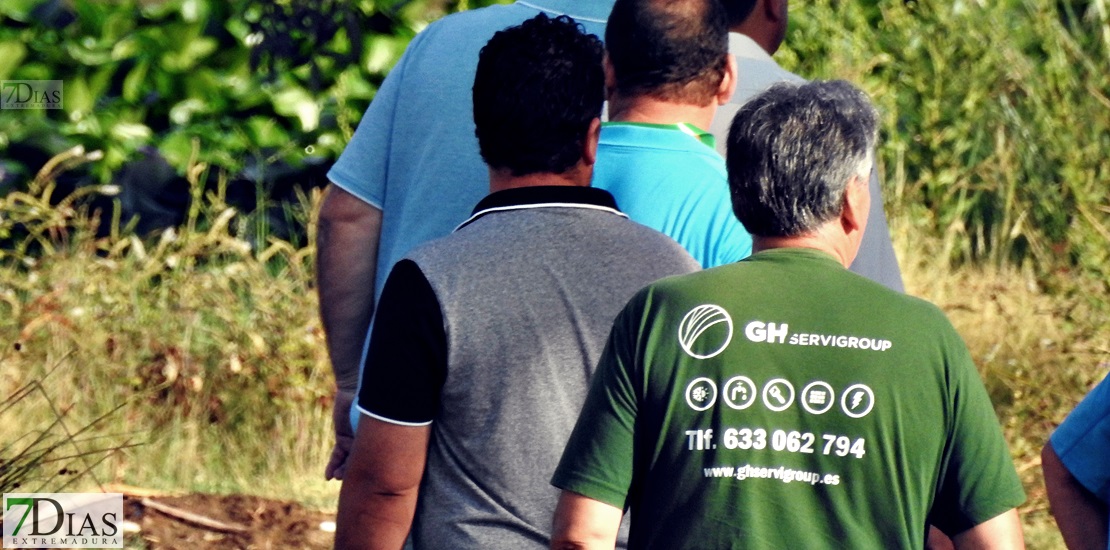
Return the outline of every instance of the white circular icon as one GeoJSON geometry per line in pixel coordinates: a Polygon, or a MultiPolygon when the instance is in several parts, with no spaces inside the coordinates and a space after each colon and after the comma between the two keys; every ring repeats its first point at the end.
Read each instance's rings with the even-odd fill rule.
{"type": "Polygon", "coordinates": [[[832,408],[835,401],[835,394],[833,388],[827,383],[820,381],[810,382],[802,391],[800,400],[803,407],[809,413],[818,415],[823,414],[832,408]]]}
{"type": "Polygon", "coordinates": [[[717,389],[716,385],[710,378],[700,377],[688,383],[685,394],[686,400],[689,406],[696,411],[703,411],[711,407],[715,404],[717,397],[717,389]]]}
{"type": "Polygon", "coordinates": [[[762,396],[765,406],[772,411],[778,412],[786,409],[792,404],[795,396],[795,390],[789,381],[778,377],[767,382],[764,387],[762,396]]]}
{"type": "Polygon", "coordinates": [[[756,386],[752,380],[745,376],[737,376],[730,379],[725,383],[723,397],[725,403],[732,409],[741,410],[750,407],[754,402],[758,393],[756,386]]]}
{"type": "Polygon", "coordinates": [[[875,399],[873,392],[869,387],[863,384],[856,384],[847,388],[841,395],[841,407],[845,414],[853,418],[861,418],[867,415],[873,408],[875,399]]]}
{"type": "Polygon", "coordinates": [[[685,315],[680,324],[678,331],[678,339],[683,350],[692,357],[699,359],[707,359],[717,355],[726,349],[731,340],[733,333],[733,326],[731,318],[727,312],[719,306],[707,304],[695,307],[685,315]],[[724,322],[723,326],[710,331],[710,329],[724,322]]]}

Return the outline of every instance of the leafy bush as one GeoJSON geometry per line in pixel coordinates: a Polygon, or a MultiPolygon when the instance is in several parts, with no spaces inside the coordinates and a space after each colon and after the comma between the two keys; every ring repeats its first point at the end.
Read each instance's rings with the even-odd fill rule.
{"type": "MultiPolygon", "coordinates": [[[[125,222],[133,213],[147,216],[138,229],[144,232],[180,223],[189,194],[184,176],[191,162],[209,165],[208,189],[225,179],[227,201],[244,211],[295,199],[295,188],[324,185],[324,171],[342,150],[379,83],[417,30],[444,10],[459,6],[428,1],[363,1],[161,0],[102,2],[95,0],[18,0],[0,5],[0,79],[63,80],[64,110],[0,110],[0,148],[7,160],[0,163],[0,194],[23,187],[50,158],[77,145],[100,153],[101,159],[57,177],[59,198],[82,186],[119,183],[125,222]]],[[[109,212],[113,200],[103,199],[96,203],[109,212]]]]}

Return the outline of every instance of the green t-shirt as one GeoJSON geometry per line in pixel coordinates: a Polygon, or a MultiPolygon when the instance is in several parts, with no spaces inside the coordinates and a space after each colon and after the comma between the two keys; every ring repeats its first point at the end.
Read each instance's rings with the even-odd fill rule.
{"type": "Polygon", "coordinates": [[[987,394],[963,342],[938,307],[895,292],[844,270],[830,255],[807,249],[774,249],[738,263],[657,282],[634,297],[616,321],[578,423],[553,478],[554,485],[631,511],[630,548],[922,548],[928,522],[953,535],[1017,506],[1025,498],[987,394]]]}

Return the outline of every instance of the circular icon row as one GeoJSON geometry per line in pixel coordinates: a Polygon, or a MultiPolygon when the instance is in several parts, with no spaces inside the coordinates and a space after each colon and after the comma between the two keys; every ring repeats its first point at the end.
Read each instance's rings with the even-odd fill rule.
{"type": "MultiPolygon", "coordinates": [[[[777,378],[767,381],[760,391],[750,377],[736,375],[725,383],[720,393],[714,380],[704,377],[696,378],[688,384],[685,394],[688,405],[696,411],[704,411],[714,406],[719,398],[727,406],[736,410],[747,409],[760,400],[767,409],[776,412],[784,411],[793,405],[796,397],[803,409],[811,414],[820,415],[829,411],[837,403],[837,394],[831,385],[822,381],[809,382],[797,396],[793,383],[785,379],[777,378]]],[[[840,392],[839,403],[842,411],[849,417],[861,418],[870,413],[875,403],[874,393],[868,385],[856,383],[840,392]]]]}

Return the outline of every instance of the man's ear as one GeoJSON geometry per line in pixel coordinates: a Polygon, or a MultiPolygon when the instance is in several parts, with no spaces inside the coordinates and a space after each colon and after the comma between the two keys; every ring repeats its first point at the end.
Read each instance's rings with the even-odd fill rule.
{"type": "Polygon", "coordinates": [[[849,235],[857,231],[861,236],[867,224],[870,206],[869,176],[854,175],[846,187],[841,215],[841,223],[843,231],[849,235]]]}
{"type": "Polygon", "coordinates": [[[611,99],[613,94],[616,89],[616,78],[614,69],[610,60],[608,52],[606,51],[603,56],[604,81],[606,92],[606,98],[607,100],[611,99]]]}
{"type": "Polygon", "coordinates": [[[584,141],[582,156],[583,163],[587,166],[592,166],[596,163],[598,145],[599,141],[601,125],[600,118],[595,117],[591,122],[584,141]]]}
{"type": "MultiPolygon", "coordinates": [[[[763,13],[767,20],[773,22],[777,22],[786,21],[788,14],[788,0],[758,0],[762,5],[763,13]]],[[[758,5],[755,9],[761,9],[758,5]]]]}
{"type": "Polygon", "coordinates": [[[727,61],[724,75],[718,89],[716,99],[718,105],[724,105],[732,98],[737,85],[738,73],[738,69],[736,60],[734,56],[730,54],[726,54],[727,61]]]}

